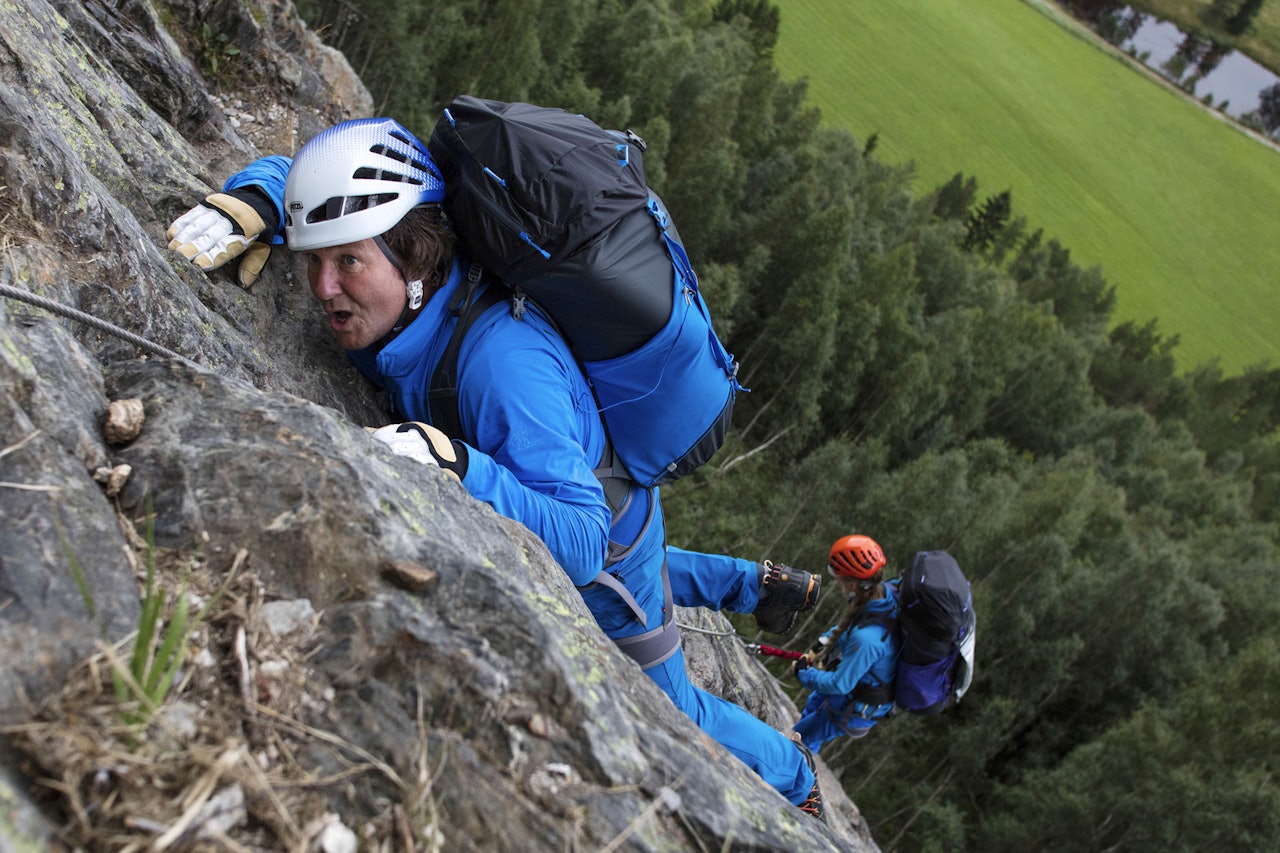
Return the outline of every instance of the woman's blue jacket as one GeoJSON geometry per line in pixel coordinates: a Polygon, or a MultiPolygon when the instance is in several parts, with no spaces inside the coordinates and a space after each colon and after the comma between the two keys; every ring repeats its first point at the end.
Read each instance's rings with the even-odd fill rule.
{"type": "MultiPolygon", "coordinates": [[[[849,695],[860,682],[871,686],[892,683],[895,676],[899,647],[896,633],[875,621],[863,621],[860,626],[850,628],[837,640],[839,664],[833,670],[821,670],[811,667],[800,670],[796,676],[803,686],[821,694],[849,695]]],[[[897,583],[885,583],[886,597],[869,601],[863,617],[887,617],[897,620],[897,583]]],[[[836,630],[834,626],[822,635],[828,637],[836,630]]]]}

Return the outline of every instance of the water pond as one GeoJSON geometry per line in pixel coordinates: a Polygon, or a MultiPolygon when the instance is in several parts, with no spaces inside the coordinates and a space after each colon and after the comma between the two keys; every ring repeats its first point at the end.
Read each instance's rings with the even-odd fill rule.
{"type": "Polygon", "coordinates": [[[1126,6],[1117,6],[1103,13],[1108,19],[1096,21],[1101,32],[1124,50],[1171,81],[1230,116],[1238,118],[1259,108],[1262,91],[1280,82],[1279,76],[1237,51],[1227,49],[1207,37],[1185,33],[1175,25],[1126,6]]]}

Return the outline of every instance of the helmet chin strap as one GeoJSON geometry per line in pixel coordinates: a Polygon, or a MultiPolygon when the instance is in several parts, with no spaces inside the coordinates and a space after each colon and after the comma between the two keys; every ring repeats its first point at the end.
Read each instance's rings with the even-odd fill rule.
{"type": "Polygon", "coordinates": [[[406,281],[406,304],[400,316],[389,333],[377,344],[379,348],[386,345],[414,319],[424,303],[424,288],[423,283],[420,279],[408,280],[404,273],[403,265],[387,244],[381,235],[377,235],[373,239],[388,260],[397,270],[406,281]]]}

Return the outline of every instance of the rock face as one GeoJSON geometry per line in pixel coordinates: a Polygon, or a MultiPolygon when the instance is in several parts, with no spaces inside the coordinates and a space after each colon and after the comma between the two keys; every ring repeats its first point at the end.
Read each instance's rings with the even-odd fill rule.
{"type": "MultiPolygon", "coordinates": [[[[0,309],[0,724],[0,848],[46,849],[58,832],[91,849],[155,842],[159,848],[225,835],[256,849],[572,850],[576,849],[874,850],[859,814],[827,774],[828,824],[805,817],[692,725],[599,631],[566,577],[533,534],[472,499],[443,474],[382,450],[362,427],[386,422],[378,400],[332,344],[287,251],[277,250],[251,293],[222,273],[206,276],[166,250],[166,225],[252,157],[291,152],[323,126],[371,111],[370,96],[339,54],[324,47],[280,0],[71,2],[0,3],[0,213],[4,222],[0,309]],[[110,671],[143,621],[140,589],[150,567],[174,601],[186,598],[200,614],[167,702],[124,729],[110,671]],[[76,320],[18,297],[31,294],[87,314],[76,320]],[[139,348],[138,338],[183,356],[172,360],[139,348]],[[32,781],[62,778],[61,792],[32,781]]],[[[784,729],[796,711],[757,661],[745,655],[720,614],[682,611],[690,665],[697,681],[784,729]]]]}

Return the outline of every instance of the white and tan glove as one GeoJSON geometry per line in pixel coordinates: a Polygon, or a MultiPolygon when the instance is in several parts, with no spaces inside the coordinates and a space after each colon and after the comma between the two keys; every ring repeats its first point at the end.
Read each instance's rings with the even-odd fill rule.
{"type": "Polygon", "coordinates": [[[464,443],[452,440],[442,431],[426,423],[412,421],[399,424],[393,424],[375,429],[369,428],[373,438],[387,445],[393,453],[411,458],[422,464],[439,466],[459,481],[465,478],[468,465],[468,450],[464,443]]]}
{"type": "Polygon", "coordinates": [[[175,220],[168,229],[169,248],[178,252],[203,270],[210,271],[242,255],[236,279],[242,287],[249,288],[256,282],[271,253],[270,234],[263,235],[268,226],[263,213],[275,217],[259,200],[251,189],[240,189],[225,193],[214,193],[175,220]]]}

